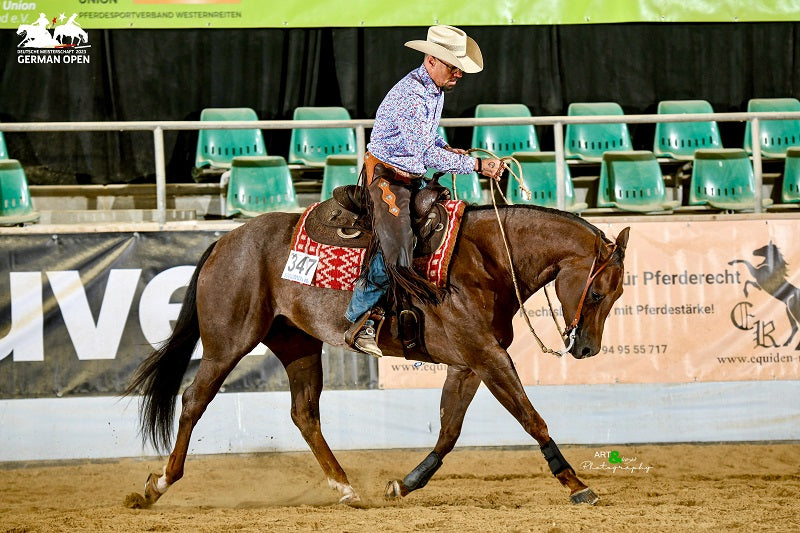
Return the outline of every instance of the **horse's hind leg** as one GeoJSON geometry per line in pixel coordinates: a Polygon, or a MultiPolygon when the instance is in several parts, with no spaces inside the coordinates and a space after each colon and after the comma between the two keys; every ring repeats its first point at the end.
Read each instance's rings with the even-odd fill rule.
{"type": "MultiPolygon", "coordinates": [[[[791,332],[783,346],[788,346],[798,331],[798,319],[800,318],[797,314],[800,309],[800,303],[797,299],[795,293],[785,300],[787,317],[791,327],[791,332]]],[[[795,348],[800,350],[800,344],[795,348]]]]}
{"type": "Polygon", "coordinates": [[[412,491],[424,487],[441,465],[444,458],[454,447],[457,440],[460,435],[466,411],[474,396],[481,382],[479,377],[468,368],[449,366],[446,380],[443,387],[440,405],[440,418],[441,426],[438,440],[432,452],[413,470],[402,480],[391,480],[387,485],[385,493],[386,498],[396,498],[405,496],[412,491]]]}
{"type": "Polygon", "coordinates": [[[288,377],[292,399],[291,416],[320,465],[327,478],[329,486],[340,493],[340,503],[354,504],[360,502],[360,498],[351,486],[343,469],[332,452],[321,431],[319,404],[323,383],[323,373],[321,361],[322,342],[287,324],[277,324],[271,330],[265,342],[285,367],[288,377]]]}
{"type": "Polygon", "coordinates": [[[233,352],[223,356],[210,356],[212,352],[206,349],[191,386],[187,387],[182,396],[182,409],[175,444],[164,471],[164,475],[151,474],[146,483],[145,490],[145,499],[150,506],[163,495],[169,487],[183,476],[185,462],[191,435],[193,429],[226,378],[247,350],[240,354],[233,352]]]}

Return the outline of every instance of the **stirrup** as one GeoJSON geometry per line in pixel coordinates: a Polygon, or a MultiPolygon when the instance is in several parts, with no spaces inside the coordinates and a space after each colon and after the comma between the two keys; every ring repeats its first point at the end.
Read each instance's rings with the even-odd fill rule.
{"type": "Polygon", "coordinates": [[[381,328],[383,324],[385,317],[384,311],[377,307],[364,314],[345,332],[344,339],[346,344],[352,349],[359,352],[379,357],[383,355],[377,344],[381,328]]]}
{"type": "Polygon", "coordinates": [[[377,358],[382,357],[382,352],[378,346],[376,340],[376,333],[371,320],[368,320],[365,326],[359,331],[354,340],[353,347],[359,351],[373,356],[377,358]]]}

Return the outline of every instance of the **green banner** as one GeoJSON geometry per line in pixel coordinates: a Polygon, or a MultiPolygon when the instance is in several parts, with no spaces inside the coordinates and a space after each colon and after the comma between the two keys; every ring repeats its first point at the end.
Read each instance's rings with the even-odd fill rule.
{"type": "Polygon", "coordinates": [[[575,0],[568,2],[555,2],[551,0],[495,0],[486,2],[410,0],[387,2],[377,2],[373,0],[351,0],[345,3],[340,0],[201,0],[3,0],[3,9],[0,13],[0,28],[17,29],[24,25],[32,25],[52,30],[72,19],[72,24],[85,29],[154,28],[259,28],[421,26],[448,24],[461,26],[565,24],[641,22],[751,22],[799,20],[800,2],[793,0],[754,2],[747,0],[575,0]]]}

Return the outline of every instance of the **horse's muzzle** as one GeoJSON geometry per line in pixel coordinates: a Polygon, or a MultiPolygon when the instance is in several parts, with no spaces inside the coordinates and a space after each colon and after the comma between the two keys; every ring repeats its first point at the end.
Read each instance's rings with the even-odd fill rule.
{"type": "Polygon", "coordinates": [[[575,359],[583,359],[591,357],[600,352],[600,345],[590,341],[588,342],[583,338],[583,332],[579,329],[577,337],[574,344],[569,352],[575,359]]]}

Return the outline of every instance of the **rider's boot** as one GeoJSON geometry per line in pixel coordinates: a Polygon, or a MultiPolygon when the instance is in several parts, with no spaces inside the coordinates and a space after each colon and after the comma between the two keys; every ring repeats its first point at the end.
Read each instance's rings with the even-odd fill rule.
{"type": "Polygon", "coordinates": [[[378,336],[385,317],[383,310],[377,307],[359,317],[345,333],[345,341],[349,347],[357,351],[371,355],[375,357],[382,357],[382,352],[377,343],[378,336]]]}

